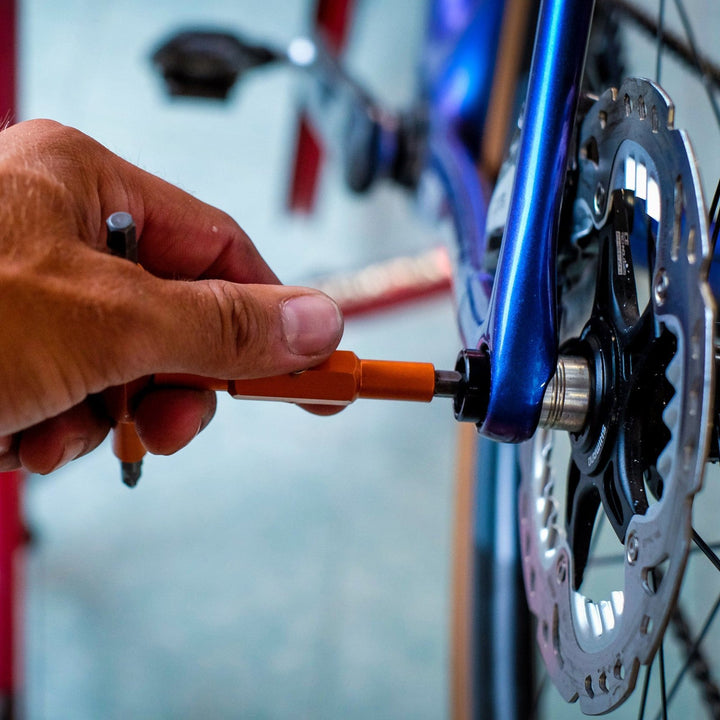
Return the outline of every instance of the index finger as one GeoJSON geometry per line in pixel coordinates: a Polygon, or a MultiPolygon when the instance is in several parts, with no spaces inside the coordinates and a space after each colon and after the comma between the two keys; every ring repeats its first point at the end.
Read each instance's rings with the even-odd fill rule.
{"type": "Polygon", "coordinates": [[[135,221],[142,240],[139,245],[140,262],[149,271],[157,276],[178,279],[220,279],[240,283],[279,284],[278,279],[242,228],[226,213],[199,200],[188,193],[155,176],[127,163],[127,176],[123,178],[128,187],[131,204],[139,208],[135,221]]]}
{"type": "MultiPolygon", "coordinates": [[[[121,158],[88,136],[74,129],[49,120],[31,120],[6,128],[1,134],[3,157],[13,173],[26,173],[31,183],[45,177],[61,199],[59,206],[76,237],[100,248],[105,248],[105,219],[114,212],[124,211],[132,214],[142,239],[140,246],[140,261],[156,276],[178,279],[219,279],[242,283],[270,284],[279,282],[248,237],[228,215],[121,158]]],[[[57,206],[47,205],[39,217],[57,215],[57,206]]]]}

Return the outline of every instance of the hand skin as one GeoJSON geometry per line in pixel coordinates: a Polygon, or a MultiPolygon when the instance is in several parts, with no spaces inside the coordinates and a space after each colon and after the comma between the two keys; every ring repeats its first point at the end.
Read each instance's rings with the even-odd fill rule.
{"type": "MultiPolygon", "coordinates": [[[[156,372],[184,372],[224,378],[260,377],[305,369],[321,362],[337,347],[343,328],[341,315],[333,300],[315,290],[282,286],[243,231],[229,216],[121,159],[84,134],[50,121],[35,119],[0,131],[0,312],[3,320],[0,344],[0,471],[23,467],[32,472],[47,473],[98,446],[112,426],[98,392],[156,372]],[[140,267],[106,252],[105,218],[117,210],[131,213],[138,229],[140,267]]],[[[169,455],[185,445],[213,418],[215,394],[181,388],[146,391],[137,404],[135,417],[139,435],[150,452],[169,455]]]]}

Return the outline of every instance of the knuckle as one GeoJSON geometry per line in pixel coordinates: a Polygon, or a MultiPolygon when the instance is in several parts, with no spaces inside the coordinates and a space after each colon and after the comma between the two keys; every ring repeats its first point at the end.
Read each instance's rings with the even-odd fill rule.
{"type": "Polygon", "coordinates": [[[47,162],[48,157],[59,157],[77,158],[77,152],[81,147],[93,142],[83,133],[75,128],[60,123],[53,120],[38,119],[26,121],[23,125],[23,130],[32,135],[35,154],[39,162],[47,162]]]}
{"type": "Polygon", "coordinates": [[[244,363],[256,363],[263,356],[264,340],[269,334],[269,324],[268,319],[255,302],[249,301],[247,295],[236,286],[231,288],[227,283],[211,281],[210,286],[212,290],[218,322],[219,336],[222,349],[228,355],[227,359],[231,364],[240,361],[244,363]]]}

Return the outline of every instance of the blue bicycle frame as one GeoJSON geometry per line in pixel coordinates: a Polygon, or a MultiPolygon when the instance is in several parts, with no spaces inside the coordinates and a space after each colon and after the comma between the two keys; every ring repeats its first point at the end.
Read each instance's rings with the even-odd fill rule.
{"type": "Polygon", "coordinates": [[[466,31],[470,34],[458,44],[448,70],[428,82],[433,91],[430,138],[431,162],[444,181],[451,200],[459,245],[458,302],[460,325],[467,345],[481,348],[489,355],[491,368],[489,404],[481,432],[488,437],[514,443],[528,439],[537,427],[544,390],[555,371],[557,355],[555,272],[556,242],[564,181],[594,3],[590,0],[547,0],[541,5],[523,120],[515,180],[498,264],[493,280],[481,266],[485,251],[484,227],[488,196],[465,137],[469,116],[482,127],[497,43],[487,42],[489,27],[499,36],[500,3],[467,1],[463,3],[436,2],[431,17],[436,24],[431,35],[435,43],[444,26],[440,21],[457,12],[477,13],[466,31]],[[455,101],[456,87],[465,72],[463,102],[455,101]]]}
{"type": "Polygon", "coordinates": [[[466,347],[482,348],[490,357],[490,398],[480,440],[475,447],[475,471],[470,570],[470,656],[454,660],[470,665],[466,669],[470,684],[452,703],[474,717],[520,719],[533,712],[527,687],[532,685],[532,637],[524,595],[517,528],[517,487],[520,482],[515,448],[488,440],[520,441],[529,438],[537,426],[545,386],[556,370],[557,348],[555,276],[556,240],[566,168],[594,2],[582,0],[545,0],[541,6],[528,87],[515,179],[498,263],[494,276],[484,268],[489,185],[478,171],[477,154],[486,118],[505,4],[488,0],[435,0],[430,17],[429,49],[425,80],[430,109],[430,163],[445,185],[458,240],[455,287],[459,325],[466,347]],[[436,62],[436,48],[454,47],[445,63],[436,62]],[[453,37],[459,24],[465,29],[463,38],[453,37]]]}

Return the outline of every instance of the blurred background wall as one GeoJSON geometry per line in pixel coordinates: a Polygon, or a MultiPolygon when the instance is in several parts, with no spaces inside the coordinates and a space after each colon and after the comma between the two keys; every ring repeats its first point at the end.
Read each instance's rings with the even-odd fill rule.
{"type": "MultiPolygon", "coordinates": [[[[216,420],[190,447],[172,458],[148,458],[140,485],[134,492],[121,486],[117,464],[107,446],[48,478],[30,477],[26,497],[27,517],[34,536],[27,574],[27,703],[29,720],[59,718],[441,718],[446,712],[448,577],[455,429],[449,405],[357,404],[335,418],[316,418],[292,406],[221,400],[216,420]]],[[[292,217],[283,212],[299,91],[297,78],[281,70],[259,71],[240,86],[227,104],[168,99],[148,59],[157,43],[179,27],[208,25],[283,44],[309,27],[309,0],[165,0],[100,3],[89,0],[23,0],[21,4],[21,117],[51,117],[90,134],[117,153],[232,214],[247,231],[284,282],[295,283],[438,244],[440,231],[422,222],[403,193],[383,188],[363,200],[347,196],[332,164],[324,172],[317,212],[309,218],[292,217]]],[[[358,6],[348,50],[349,64],[379,97],[397,108],[413,98],[416,52],[424,28],[424,2],[364,0],[358,6]]],[[[459,346],[448,297],[348,323],[343,346],[367,357],[425,360],[449,367],[459,346]]]]}

